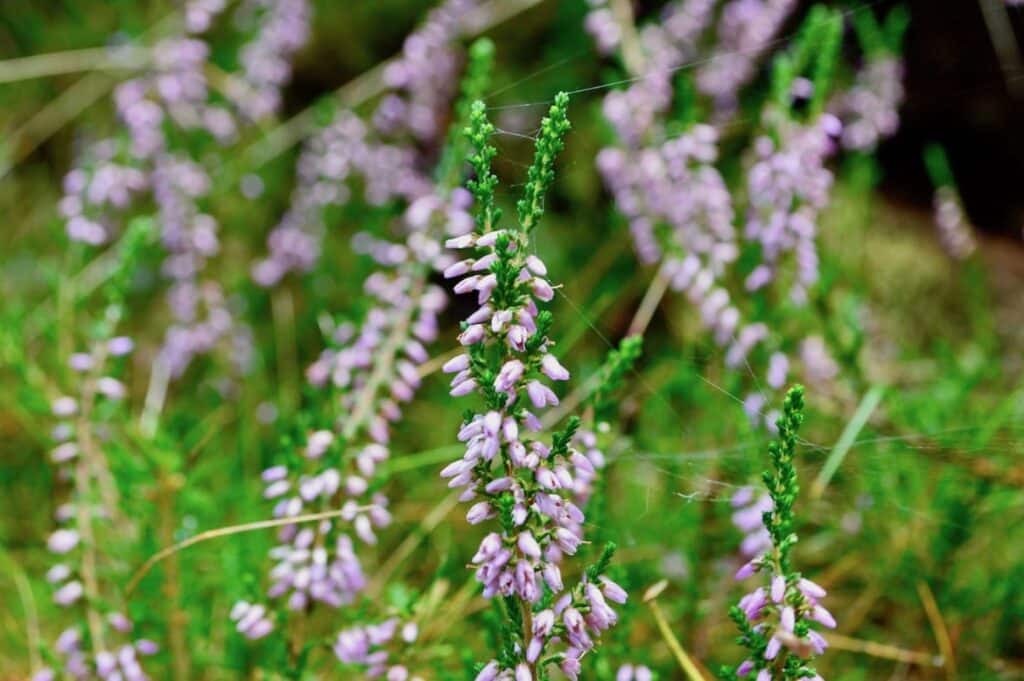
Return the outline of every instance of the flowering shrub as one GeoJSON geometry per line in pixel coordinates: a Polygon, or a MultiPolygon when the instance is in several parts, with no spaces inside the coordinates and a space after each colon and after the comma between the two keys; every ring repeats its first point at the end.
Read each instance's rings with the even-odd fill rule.
{"type": "MultiPolygon", "coordinates": [[[[1,660],[10,678],[123,681],[220,678],[529,681],[629,681],[733,679],[1010,678],[1019,666],[1024,594],[1015,542],[1019,524],[1019,326],[1015,271],[968,217],[972,185],[937,142],[922,151],[935,205],[893,207],[880,180],[905,113],[903,38],[910,17],[902,8],[806,6],[789,0],[580,1],[444,0],[406,12],[408,3],[338,3],[325,0],[189,0],[153,17],[160,4],[78,2],[74,21],[47,7],[3,14],[2,45],[109,45],[0,61],[11,135],[0,151],[0,199],[10,226],[0,269],[0,428],[6,444],[0,488],[11,509],[0,522],[1,660]]],[[[1000,58],[1008,55],[993,16],[1014,11],[985,4],[1000,58]]]]}
{"type": "Polygon", "coordinates": [[[783,679],[822,678],[805,662],[824,652],[828,641],[809,626],[812,621],[834,629],[836,620],[819,602],[826,594],[824,589],[791,568],[791,553],[797,537],[793,530],[793,508],[799,489],[794,461],[798,431],[803,419],[803,388],[795,386],[787,395],[777,427],[779,438],[768,447],[773,470],[763,476],[769,494],[744,511],[745,516],[761,510],[761,529],[744,542],[744,553],[754,555],[738,570],[737,579],[745,579],[759,573],[765,573],[766,584],[743,597],[729,613],[742,633],[741,643],[750,650],[750,657],[726,676],[746,676],[756,671],[758,680],[783,679]]]}

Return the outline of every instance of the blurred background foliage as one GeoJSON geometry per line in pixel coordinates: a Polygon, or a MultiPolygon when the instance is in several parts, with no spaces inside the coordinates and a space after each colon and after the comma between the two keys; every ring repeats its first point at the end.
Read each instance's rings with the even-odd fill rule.
{"type": "MultiPolygon", "coordinates": [[[[823,493],[801,500],[799,564],[827,588],[846,642],[828,653],[819,667],[828,679],[1024,679],[1024,389],[1022,383],[1024,256],[1020,236],[1024,216],[1022,71],[1001,68],[976,2],[912,2],[906,50],[908,94],[901,131],[881,147],[878,159],[846,158],[821,228],[822,292],[816,316],[851,354],[841,383],[809,395],[810,413],[799,461],[806,492],[867,392],[883,385],[882,399],[823,493]],[[948,259],[938,245],[931,222],[931,188],[920,157],[925,142],[943,142],[980,239],[979,256],[962,265],[948,259]],[[919,663],[955,649],[956,668],[919,663]]],[[[43,574],[49,561],[44,544],[62,485],[47,463],[50,400],[69,379],[61,359],[75,342],[76,306],[61,297],[64,276],[86,287],[97,272],[82,249],[66,248],[57,208],[63,177],[84,141],[102,136],[114,126],[109,97],[118,71],[86,71],[0,83],[0,350],[0,659],[0,679],[26,679],[35,621],[48,639],[59,630],[43,574]]],[[[224,251],[214,266],[256,335],[256,369],[239,385],[221,386],[201,364],[173,386],[157,441],[116,441],[113,457],[136,513],[167,520],[125,541],[123,560],[131,570],[160,547],[206,529],[264,518],[259,474],[279,449],[283,429],[259,417],[274,404],[280,425],[298,420],[303,369],[323,347],[317,317],[324,311],[358,318],[361,282],[372,266],[351,253],[348,236],[361,229],[386,232],[394,213],[353,204],[331,216],[323,266],[285,287],[291,308],[249,282],[249,263],[287,204],[296,152],[293,148],[256,169],[267,190],[257,202],[226,191],[217,202],[224,251]]],[[[617,574],[638,593],[663,578],[670,584],[658,601],[689,652],[711,669],[739,654],[725,612],[739,592],[731,579],[739,536],[729,523],[733,487],[754,479],[763,466],[764,436],[748,427],[740,402],[743,378],[726,373],[683,297],[669,296],[646,333],[644,357],[622,398],[623,433],[591,531],[619,543],[617,574]]],[[[555,335],[574,375],[589,376],[625,331],[653,273],[637,265],[623,221],[611,208],[592,160],[608,137],[597,91],[576,94],[571,111],[573,126],[537,245],[562,291],[555,303],[555,335]]],[[[396,523],[373,552],[381,564],[410,536],[420,538],[379,598],[400,611],[415,597],[436,607],[438,679],[465,660],[485,659],[479,625],[488,615],[483,600],[452,598],[472,580],[465,567],[477,537],[456,511],[438,507],[441,463],[455,457],[454,434],[459,415],[440,376],[433,376],[394,435],[392,470],[396,523]]],[[[622,76],[596,56],[582,27],[584,1],[546,0],[487,32],[497,44],[497,69],[491,98],[507,209],[530,160],[532,132],[553,92],[582,90],[622,76]]],[[[253,593],[272,536],[248,533],[200,545],[179,555],[180,586],[170,592],[159,569],[144,578],[133,617],[150,632],[183,629],[193,656],[186,678],[242,678],[275,653],[235,636],[226,613],[235,599],[253,593]]],[[[316,1],[313,40],[298,55],[282,118],[325,106],[323,98],[396,52],[432,4],[420,0],[316,1]]],[[[133,0],[6,0],[0,7],[0,60],[105,46],[160,35],[174,4],[133,0]]],[[[634,597],[622,625],[594,664],[596,678],[606,678],[621,661],[646,662],[665,679],[682,678],[647,609],[634,597]]],[[[165,314],[153,274],[133,283],[129,328],[142,344],[130,360],[130,404],[141,404],[156,341],[144,332],[165,314]]],[[[457,301],[444,313],[446,340],[469,308],[457,301]]],[[[347,678],[326,655],[313,665],[317,678],[347,678]]],[[[884,12],[893,2],[850,3],[849,11],[884,12]]],[[[638,17],[654,16],[659,2],[641,2],[638,17]]],[[[257,144],[272,128],[251,133],[244,143],[257,144]]]]}

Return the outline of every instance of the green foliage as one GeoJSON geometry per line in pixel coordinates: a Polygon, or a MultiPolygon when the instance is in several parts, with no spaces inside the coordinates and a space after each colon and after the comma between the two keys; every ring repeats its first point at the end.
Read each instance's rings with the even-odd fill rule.
{"type": "MultiPolygon", "coordinates": [[[[471,138],[464,132],[472,123],[474,104],[482,98],[491,84],[495,50],[493,42],[487,38],[480,38],[473,43],[469,50],[469,60],[461,86],[461,97],[456,104],[454,121],[450,127],[446,143],[436,173],[440,183],[447,188],[459,185],[462,178],[461,168],[468,154],[465,147],[471,138]]],[[[486,136],[494,133],[492,129],[486,136]]]]}
{"type": "Polygon", "coordinates": [[[642,336],[628,336],[621,341],[618,348],[609,352],[599,373],[599,383],[589,399],[594,408],[597,421],[605,420],[614,407],[612,396],[622,388],[627,374],[632,371],[634,366],[642,354],[643,340],[642,336]]]}
{"type": "Polygon", "coordinates": [[[794,460],[799,430],[804,418],[804,390],[802,386],[795,386],[787,393],[783,406],[783,412],[777,423],[778,435],[769,445],[768,453],[772,469],[764,473],[763,479],[773,503],[773,509],[765,513],[765,525],[778,552],[778,561],[784,573],[790,572],[790,553],[797,536],[793,533],[793,509],[799,490],[794,460]]]}
{"type": "Polygon", "coordinates": [[[809,109],[812,116],[820,115],[824,110],[828,99],[833,90],[836,72],[839,60],[843,30],[843,13],[838,10],[835,10],[823,17],[814,37],[813,47],[816,58],[813,65],[811,80],[813,87],[813,94],[809,109]]]}
{"type": "Polygon", "coordinates": [[[566,426],[563,430],[552,435],[552,443],[548,458],[553,459],[567,455],[572,440],[581,424],[581,420],[578,416],[574,415],[569,418],[566,426]]]}
{"type": "Polygon", "coordinates": [[[934,143],[926,146],[924,152],[924,159],[925,167],[932,182],[935,187],[946,187],[955,188],[956,184],[951,165],[946,151],[943,146],[934,143]]]}
{"type": "Polygon", "coordinates": [[[868,59],[894,55],[899,55],[902,51],[902,45],[904,36],[909,23],[909,13],[904,5],[897,5],[890,10],[882,22],[878,21],[873,11],[865,11],[852,13],[850,19],[858,38],[859,46],[868,59]]]}
{"type": "Polygon", "coordinates": [[[564,136],[571,127],[567,115],[569,96],[564,92],[559,92],[556,97],[546,116],[542,121],[540,130],[535,147],[534,160],[527,172],[527,179],[522,198],[517,204],[517,208],[519,223],[524,231],[529,232],[535,228],[543,212],[544,197],[555,177],[554,166],[556,157],[564,149],[564,136]]]}
{"type": "Polygon", "coordinates": [[[137,263],[146,248],[155,240],[156,230],[152,217],[140,217],[133,220],[128,226],[117,246],[117,258],[112,272],[105,288],[110,304],[121,304],[127,295],[135,273],[137,263]]]}
{"type": "Polygon", "coordinates": [[[494,133],[495,129],[488,119],[484,102],[477,100],[471,105],[469,123],[465,133],[474,149],[468,160],[475,172],[475,177],[466,184],[472,192],[476,201],[477,227],[483,234],[496,228],[502,212],[495,206],[495,190],[499,181],[490,168],[497,151],[490,142],[490,138],[494,133]]]}
{"type": "Polygon", "coordinates": [[[823,5],[814,5],[804,20],[793,44],[788,50],[776,56],[772,64],[771,100],[778,109],[787,114],[791,113],[791,89],[796,78],[803,75],[810,80],[813,89],[810,103],[807,109],[807,117],[813,118],[821,114],[834,85],[842,40],[843,16],[839,10],[830,9],[823,5]]]}
{"type": "Polygon", "coordinates": [[[607,542],[604,547],[597,561],[586,568],[586,575],[591,582],[597,582],[599,577],[603,574],[607,572],[615,553],[617,549],[617,545],[613,542],[607,542]]]}

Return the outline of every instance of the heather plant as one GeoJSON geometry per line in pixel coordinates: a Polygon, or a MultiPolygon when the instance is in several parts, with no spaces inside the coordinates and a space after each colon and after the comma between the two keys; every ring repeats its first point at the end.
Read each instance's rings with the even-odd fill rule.
{"type": "MultiPolygon", "coordinates": [[[[468,134],[476,152],[469,158],[477,177],[469,183],[477,203],[477,230],[446,242],[450,248],[476,248],[476,256],[457,262],[444,272],[450,276],[469,274],[456,285],[456,293],[476,293],[479,308],[465,319],[459,341],[467,350],[446,362],[444,372],[453,374],[452,395],[480,392],[486,412],[467,413],[458,437],[466,443],[466,454],[441,472],[452,487],[463,487],[462,502],[478,500],[466,514],[471,525],[497,519],[501,530],[485,536],[472,561],[485,598],[503,597],[503,645],[497,657],[482,667],[476,677],[478,681],[506,678],[522,681],[547,678],[549,666],[557,665],[568,678],[580,678],[583,657],[594,648],[602,632],[615,625],[618,617],[607,601],[625,603],[627,593],[604,575],[615,548],[611,543],[577,583],[566,588],[562,573],[563,560],[579,552],[586,517],[571,493],[581,494],[571,469],[590,477],[596,472],[592,459],[574,448],[572,441],[580,426],[580,417],[570,417],[564,429],[552,434],[550,445],[527,434],[542,429],[539,413],[560,401],[545,381],[567,381],[570,375],[551,351],[555,344],[548,336],[553,315],[537,305],[555,297],[545,263],[536,255],[528,255],[530,234],[544,214],[544,196],[554,177],[554,163],[568,128],[568,96],[560,92],[541,126],[535,153],[517,209],[517,226],[501,228],[502,211],[494,204],[498,179],[489,168],[497,152],[488,139],[495,129],[486,119],[482,102],[474,103],[468,134]]],[[[624,354],[613,356],[605,380],[609,388],[619,381],[635,345],[629,344],[624,354]]]]}
{"type": "MultiPolygon", "coordinates": [[[[298,415],[299,438],[285,437],[281,462],[263,470],[264,497],[274,503],[273,517],[284,520],[314,515],[316,522],[283,524],[278,534],[278,545],[271,549],[269,606],[240,599],[231,612],[237,631],[253,641],[269,635],[274,627],[274,608],[280,600],[292,617],[281,614],[277,619],[310,619],[317,604],[348,612],[345,622],[368,614],[355,611],[369,583],[358,547],[378,544],[377,534],[392,522],[381,469],[388,461],[391,424],[401,420],[402,406],[413,400],[421,381],[420,371],[438,334],[438,316],[447,304],[447,293],[430,280],[431,274],[443,271],[452,261],[439,244],[444,235],[463,235],[471,226],[469,193],[460,187],[462,166],[448,160],[463,148],[458,137],[451,135],[447,146],[437,154],[435,177],[423,172],[421,180],[429,189],[410,199],[401,221],[406,236],[404,242],[385,241],[361,232],[355,245],[372,259],[376,267],[363,284],[370,306],[360,326],[339,322],[328,328],[330,344],[305,373],[321,405],[298,415]],[[310,423],[310,414],[320,412],[322,421],[310,423]]],[[[411,645],[416,639],[416,622],[404,622],[400,639],[395,639],[399,621],[392,617],[380,623],[353,626],[338,633],[333,649],[340,662],[361,667],[371,676],[406,673],[399,663],[385,665],[371,648],[399,640],[411,645]]],[[[469,123],[469,105],[488,85],[494,46],[483,38],[473,44],[453,127],[458,129],[469,123]]],[[[299,632],[308,637],[309,626],[291,623],[283,636],[298,674],[305,663],[299,632]]],[[[454,6],[440,9],[442,19],[455,20],[454,6]]],[[[352,148],[336,148],[335,153],[353,153],[352,148]]]]}
{"type": "Polygon", "coordinates": [[[215,180],[198,155],[230,145],[238,139],[240,129],[274,114],[280,106],[280,90],[289,80],[291,55],[304,44],[308,35],[309,9],[305,0],[252,0],[235,7],[234,19],[245,37],[237,50],[238,74],[228,79],[222,91],[211,91],[208,81],[210,46],[203,38],[228,4],[220,0],[194,0],[185,7],[183,25],[152,48],[152,65],[117,86],[113,99],[122,130],[118,136],[94,142],[82,154],[82,162],[64,177],[65,195],[60,205],[69,238],[97,246],[115,237],[116,223],[146,193],[155,205],[165,257],[160,270],[169,282],[166,294],[171,317],[154,373],[157,394],[168,377],[180,377],[196,356],[206,354],[233,337],[235,359],[244,364],[247,335],[227,306],[223,283],[206,272],[207,265],[220,251],[217,220],[206,208],[215,180]]]}
{"type": "Polygon", "coordinates": [[[941,146],[933,144],[925,148],[924,161],[935,190],[933,199],[934,221],[940,244],[949,256],[955,260],[965,260],[975,252],[976,245],[972,227],[967,216],[945,151],[941,146]]]}
{"type": "Polygon", "coordinates": [[[52,414],[58,419],[50,434],[56,444],[49,457],[70,494],[56,510],[57,529],[50,534],[46,545],[56,560],[46,572],[46,579],[53,587],[52,601],[66,610],[63,629],[48,653],[48,665],[34,674],[35,681],[69,677],[79,679],[144,678],[143,659],[157,652],[159,645],[137,633],[134,621],[126,614],[124,598],[116,580],[124,578],[124,569],[117,567],[115,546],[122,547],[140,532],[121,500],[122,492],[117,484],[114,450],[120,443],[112,443],[106,431],[117,426],[124,413],[118,404],[126,397],[126,386],[119,377],[124,358],[135,348],[132,338],[118,334],[135,263],[155,235],[151,220],[137,219],[130,224],[119,243],[114,269],[99,296],[101,317],[92,321],[84,349],[65,358],[73,377],[74,387],[51,401],[52,414]]]}
{"type": "Polygon", "coordinates": [[[733,670],[724,670],[723,678],[734,678],[756,673],[757,680],[821,678],[809,663],[827,647],[827,640],[811,627],[811,622],[835,629],[836,620],[819,602],[826,594],[824,589],[794,569],[792,563],[792,550],[796,542],[794,506],[799,492],[796,468],[794,462],[799,430],[804,417],[804,391],[800,385],[788,391],[777,427],[777,439],[769,444],[768,453],[772,468],[764,473],[763,480],[768,490],[768,497],[743,511],[748,517],[760,511],[762,528],[752,536],[759,538],[756,546],[745,540],[744,552],[754,554],[735,575],[738,581],[762,574],[764,584],[745,596],[730,611],[730,617],[741,632],[740,644],[749,650],[749,657],[733,670]]]}
{"type": "MultiPolygon", "coordinates": [[[[602,150],[596,162],[620,212],[627,218],[638,257],[642,263],[659,266],[651,292],[667,287],[685,294],[714,343],[722,349],[726,367],[741,373],[752,367],[764,377],[744,400],[751,421],[772,427],[777,416],[766,393],[780,390],[792,369],[791,353],[803,338],[784,334],[778,322],[762,310],[806,306],[819,279],[818,226],[820,212],[828,205],[834,177],[827,163],[841,144],[851,149],[872,149],[879,139],[895,132],[902,93],[898,56],[903,27],[902,12],[893,11],[883,30],[869,13],[859,13],[857,24],[866,59],[850,91],[833,94],[843,27],[843,14],[819,6],[810,11],[789,47],[774,54],[769,96],[758,102],[757,124],[750,131],[744,184],[734,187],[720,170],[720,145],[740,136],[745,121],[737,121],[740,89],[755,77],[755,65],[793,8],[793,3],[727,3],[720,14],[717,41],[703,50],[701,39],[714,17],[715,2],[694,1],[670,3],[658,24],[648,24],[637,32],[628,16],[616,19],[611,9],[600,7],[588,15],[587,25],[603,52],[619,46],[630,85],[605,97],[603,110],[614,131],[615,144],[602,150]],[[751,294],[775,305],[743,305],[743,298],[751,294]],[[698,122],[709,108],[713,113],[710,123],[698,122]],[[698,65],[694,76],[685,68],[690,62],[698,65]],[[742,51],[729,48],[734,42],[746,45],[742,51]]],[[[820,336],[812,336],[804,372],[820,378],[834,362],[820,336]]]]}
{"type": "MultiPolygon", "coordinates": [[[[1020,560],[1020,327],[1015,244],[986,234],[1001,206],[974,202],[987,184],[961,167],[972,151],[938,119],[923,129],[921,50],[947,13],[914,14],[913,40],[902,44],[912,14],[873,3],[809,6],[789,0],[450,0],[341,3],[324,0],[197,0],[143,3],[80,1],[0,9],[1,207],[8,220],[0,244],[0,495],[8,502],[0,519],[0,676],[16,679],[386,679],[390,681],[634,681],[732,679],[1016,679],[1024,634],[1020,560]]],[[[988,2],[982,8],[1008,92],[1019,74],[1005,39],[1018,14],[988,2]]],[[[949,77],[941,101],[969,100],[990,127],[1001,119],[983,93],[949,77]]],[[[966,38],[941,57],[969,48],[979,72],[991,61],[966,38]]]]}
{"type": "MultiPolygon", "coordinates": [[[[548,336],[553,315],[537,306],[555,297],[543,260],[529,252],[529,238],[542,217],[544,196],[554,178],[554,163],[568,128],[568,96],[560,92],[542,123],[522,197],[517,204],[517,225],[503,229],[501,210],[495,206],[496,177],[490,169],[496,151],[488,140],[494,131],[481,102],[474,103],[467,133],[476,152],[469,158],[477,176],[470,183],[477,205],[477,230],[447,241],[448,248],[475,248],[475,255],[453,264],[445,273],[449,278],[465,275],[454,288],[457,293],[476,293],[478,309],[464,320],[459,340],[465,351],[445,363],[444,371],[453,374],[451,395],[481,394],[486,411],[466,412],[458,438],[467,445],[464,456],[441,471],[451,488],[462,488],[461,501],[477,500],[466,515],[471,525],[497,520],[500,531],[486,534],[471,562],[487,598],[502,598],[502,646],[496,657],[481,667],[476,681],[544,679],[555,664],[572,680],[580,677],[582,658],[594,648],[602,632],[615,624],[618,617],[607,601],[624,603],[627,593],[604,574],[616,547],[610,543],[575,585],[566,586],[562,571],[565,559],[576,554],[583,539],[584,513],[575,502],[573,468],[594,475],[593,462],[571,445],[581,420],[571,416],[563,430],[553,433],[549,444],[529,436],[543,427],[537,414],[560,401],[545,381],[568,381],[569,373],[552,352],[555,342],[548,336]]],[[[610,372],[619,373],[616,360],[610,372]]]]}

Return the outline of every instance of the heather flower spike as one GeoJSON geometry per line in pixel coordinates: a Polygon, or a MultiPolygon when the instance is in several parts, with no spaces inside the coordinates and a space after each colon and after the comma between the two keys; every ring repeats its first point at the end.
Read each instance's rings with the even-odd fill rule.
{"type": "MultiPolygon", "coordinates": [[[[446,291],[431,282],[432,275],[458,266],[441,244],[445,236],[463,237],[472,230],[471,195],[460,187],[462,164],[455,164],[429,172],[412,162],[406,170],[417,173],[417,193],[405,195],[408,205],[399,225],[406,238],[396,242],[363,234],[353,244],[372,258],[377,266],[363,284],[371,305],[360,325],[340,323],[329,329],[331,344],[311,366],[306,374],[312,386],[325,388],[328,417],[315,428],[301,422],[300,443],[286,442],[286,463],[263,471],[264,497],[272,502],[275,518],[339,509],[341,517],[307,525],[287,524],[278,533],[279,544],[271,550],[269,605],[291,612],[290,618],[305,618],[315,608],[345,608],[360,600],[368,582],[361,558],[364,545],[374,545],[391,520],[387,498],[381,490],[381,467],[388,458],[392,424],[400,420],[406,404],[414,400],[421,382],[421,369],[438,334],[438,315],[447,303],[446,291]]],[[[386,643],[394,645],[397,620],[389,619],[380,624],[357,624],[338,633],[334,653],[341,663],[362,666],[370,678],[386,673],[389,678],[408,678],[402,659],[385,662],[387,652],[379,648],[386,643]]],[[[452,124],[458,130],[468,123],[469,102],[481,96],[489,84],[493,47],[485,39],[473,45],[463,87],[464,103],[455,108],[465,113],[452,124]]],[[[426,25],[409,39],[414,45],[428,35],[432,41],[456,31],[467,0],[450,0],[429,16],[426,25]]],[[[252,640],[271,635],[274,623],[266,606],[244,604],[235,629],[252,640]]],[[[341,145],[330,152],[343,155],[351,150],[341,145]]],[[[406,623],[401,640],[416,627],[406,623]]],[[[447,68],[449,61],[441,61],[435,68],[447,68]]],[[[429,68],[417,62],[408,67],[429,68]]],[[[443,134],[431,141],[442,143],[443,134]]]]}
{"type": "Polygon", "coordinates": [[[925,164],[935,189],[933,201],[935,222],[940,244],[949,256],[955,260],[965,260],[973,254],[977,246],[972,227],[963,205],[945,149],[937,144],[932,144],[925,148],[924,156],[925,164]]]}
{"type": "MultiPolygon", "coordinates": [[[[635,37],[644,59],[623,59],[634,77],[625,89],[612,91],[605,97],[603,111],[615,134],[615,142],[598,153],[597,167],[628,224],[639,260],[659,268],[657,276],[687,299],[698,312],[701,325],[719,348],[728,369],[757,365],[770,357],[761,386],[778,390],[786,381],[792,361],[780,350],[786,339],[775,337],[769,317],[744,300],[762,289],[770,300],[784,284],[793,303],[804,306],[819,277],[816,220],[829,201],[833,176],[827,165],[845,120],[855,121],[859,144],[870,144],[895,129],[898,83],[883,92],[825,102],[832,90],[842,31],[842,15],[820,5],[810,12],[788,49],[774,57],[772,89],[765,101],[759,127],[747,156],[746,191],[734,191],[719,169],[721,139],[726,136],[726,121],[697,122],[709,96],[719,115],[736,109],[741,88],[756,74],[757,61],[796,4],[790,0],[726,2],[719,13],[711,0],[678,0],[667,5],[661,19],[641,27],[635,37]],[[708,54],[702,51],[703,36],[717,18],[718,43],[708,54]],[[696,62],[693,72],[682,66],[696,62]]],[[[586,25],[603,53],[619,48],[623,26],[607,2],[594,0],[586,25]]],[[[776,414],[762,412],[768,398],[758,392],[749,394],[743,404],[753,424],[772,427],[776,414]]],[[[877,68],[865,86],[873,86],[889,72],[877,68]]]]}
{"type": "Polygon", "coordinates": [[[826,97],[831,86],[838,56],[842,29],[841,14],[817,5],[803,24],[798,40],[789,52],[779,55],[773,63],[772,104],[764,110],[765,133],[755,141],[756,162],[751,166],[747,177],[749,201],[745,237],[759,247],[762,261],[746,278],[745,285],[749,291],[756,291],[775,281],[788,256],[794,260],[795,276],[790,291],[790,299],[800,306],[807,302],[809,289],[818,282],[817,224],[818,214],[828,204],[833,178],[825,163],[835,149],[834,139],[841,134],[841,121],[831,113],[824,111],[826,97]],[[799,93],[810,100],[805,112],[798,111],[794,105],[794,92],[799,82],[807,91],[799,93]]]}
{"type": "Polygon", "coordinates": [[[895,133],[900,121],[899,110],[905,95],[903,84],[904,68],[901,56],[903,36],[909,16],[904,8],[897,7],[890,11],[882,26],[871,11],[853,13],[852,19],[864,57],[863,63],[857,72],[854,83],[849,89],[834,96],[828,108],[842,121],[842,146],[850,150],[868,152],[873,151],[879,142],[895,133]]]}
{"type": "Polygon", "coordinates": [[[58,525],[46,542],[55,562],[46,573],[46,579],[53,587],[52,601],[73,616],[54,643],[49,667],[39,670],[33,678],[39,681],[67,677],[79,679],[146,679],[142,659],[156,652],[156,644],[135,634],[135,624],[124,612],[121,592],[113,586],[120,580],[100,580],[99,570],[123,578],[117,571],[119,548],[111,546],[131,528],[122,508],[102,433],[110,428],[111,407],[125,397],[126,386],[114,375],[121,363],[115,360],[131,351],[132,341],[128,337],[114,335],[125,310],[126,297],[142,253],[151,244],[155,231],[152,220],[138,217],[130,222],[116,248],[114,267],[103,288],[104,312],[94,327],[90,346],[67,359],[77,383],[75,396],[67,395],[55,399],[50,407],[58,421],[53,431],[55,446],[50,456],[58,475],[71,483],[71,498],[59,506],[55,515],[58,525]]]}
{"type": "Polygon", "coordinates": [[[485,535],[472,561],[486,598],[502,597],[503,645],[496,657],[478,669],[477,681],[547,679],[547,668],[556,665],[571,679],[579,679],[581,659],[596,646],[601,633],[615,624],[619,618],[608,602],[623,603],[626,593],[603,574],[615,548],[610,545],[576,585],[565,584],[560,565],[583,544],[584,513],[574,500],[574,468],[584,463],[572,444],[581,420],[575,416],[547,443],[532,434],[542,429],[538,413],[559,401],[551,384],[569,379],[569,373],[553,353],[555,343],[548,336],[552,315],[538,306],[554,296],[544,263],[530,253],[529,234],[543,214],[543,198],[554,177],[554,162],[568,127],[566,94],[559,93],[543,122],[523,198],[518,203],[519,225],[502,228],[494,194],[497,180],[489,167],[496,153],[488,138],[494,132],[481,101],[473,104],[467,134],[475,151],[469,158],[477,177],[468,184],[476,196],[477,232],[449,240],[448,248],[476,250],[450,276],[464,276],[455,287],[456,292],[475,294],[479,308],[464,322],[460,342],[466,350],[444,367],[453,375],[451,395],[479,394],[485,403],[481,411],[468,412],[457,437],[467,446],[464,455],[441,471],[450,488],[462,489],[460,500],[473,503],[466,516],[473,525],[490,523],[493,529],[485,535]]]}
{"type": "Polygon", "coordinates": [[[744,507],[735,517],[739,526],[762,536],[756,545],[758,552],[737,572],[737,579],[743,580],[757,575],[763,584],[744,597],[729,612],[741,633],[739,641],[748,651],[748,657],[736,668],[723,670],[723,678],[754,677],[759,681],[791,681],[821,678],[810,664],[814,658],[824,652],[828,642],[811,624],[834,628],[837,622],[821,603],[825,590],[793,569],[790,554],[796,541],[793,509],[799,490],[794,460],[799,428],[803,420],[804,389],[796,385],[787,393],[781,416],[777,424],[778,436],[768,447],[771,468],[762,475],[769,497],[756,501],[751,489],[734,499],[734,505],[744,507]],[[757,523],[753,513],[761,512],[762,530],[756,530],[757,523]]]}

